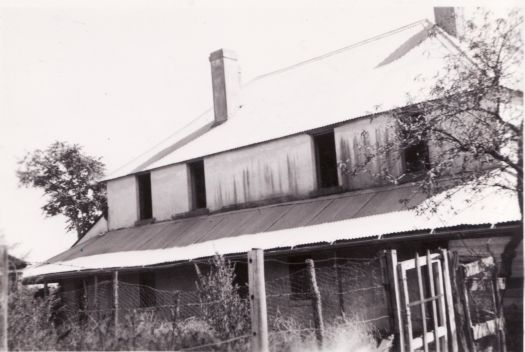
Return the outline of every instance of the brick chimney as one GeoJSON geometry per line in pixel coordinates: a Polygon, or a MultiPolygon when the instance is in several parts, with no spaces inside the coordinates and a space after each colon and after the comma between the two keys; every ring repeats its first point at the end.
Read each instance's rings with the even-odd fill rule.
{"type": "Polygon", "coordinates": [[[219,125],[234,115],[239,106],[238,96],[241,84],[240,74],[240,70],[235,52],[225,49],[221,49],[211,53],[209,57],[211,68],[215,125],[219,125]]]}
{"type": "Polygon", "coordinates": [[[460,39],[463,36],[464,26],[464,18],[462,8],[454,7],[434,7],[434,11],[435,23],[446,32],[450,35],[460,39]]]}

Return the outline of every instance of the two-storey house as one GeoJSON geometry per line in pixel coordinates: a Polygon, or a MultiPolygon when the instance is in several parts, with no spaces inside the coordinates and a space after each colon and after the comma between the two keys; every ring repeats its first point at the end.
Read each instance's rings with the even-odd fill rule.
{"type": "MultiPolygon", "coordinates": [[[[395,248],[401,258],[412,256],[415,251],[441,247],[467,254],[473,253],[500,256],[511,235],[520,229],[521,215],[514,193],[488,188],[474,199],[469,199],[468,186],[457,186],[451,196],[436,195],[433,200],[443,205],[437,212],[413,209],[427,199],[410,176],[439,160],[441,147],[430,143],[412,146],[401,151],[400,157],[378,156],[367,164],[368,172],[345,172],[341,165],[358,165],[367,157],[366,150],[392,142],[398,132],[390,122],[393,114],[402,113],[408,104],[407,95],[417,98],[410,105],[428,100],[428,81],[414,79],[423,75],[430,77],[443,65],[447,53],[458,50],[455,37],[457,23],[448,10],[436,12],[436,24],[423,20],[326,54],[258,77],[247,83],[241,82],[239,62],[234,52],[222,49],[210,54],[214,106],[193,123],[191,129],[178,134],[106,178],[109,210],[106,224],[104,219],[70,249],[50,259],[48,263],[27,270],[24,280],[36,282],[59,282],[65,291],[79,287],[84,281],[90,288],[96,275],[100,281],[118,270],[120,280],[154,287],[161,290],[192,290],[196,274],[191,261],[217,254],[243,259],[247,250],[262,247],[267,257],[287,259],[267,263],[266,276],[270,280],[296,270],[286,262],[304,262],[304,258],[371,257],[382,249],[395,248]],[[384,171],[401,182],[394,184],[384,177],[374,177],[384,171]]],[[[246,268],[238,264],[238,281],[246,282],[246,268]]],[[[522,277],[520,253],[513,267],[516,275],[522,277]]]]}

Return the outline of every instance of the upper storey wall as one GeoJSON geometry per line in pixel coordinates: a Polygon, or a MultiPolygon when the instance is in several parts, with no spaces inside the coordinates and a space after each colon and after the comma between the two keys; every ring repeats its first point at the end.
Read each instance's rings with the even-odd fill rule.
{"type": "MultiPolygon", "coordinates": [[[[320,172],[318,159],[318,144],[316,137],[305,133],[208,156],[203,158],[206,207],[211,211],[215,211],[240,204],[282,197],[299,198],[307,197],[319,188],[317,179],[320,172]]],[[[383,113],[371,118],[363,118],[350,121],[333,128],[333,139],[335,146],[335,159],[339,165],[345,164],[347,171],[337,168],[338,185],[347,190],[363,189],[391,184],[396,179],[400,182],[409,182],[416,179],[418,175],[410,174],[413,178],[407,177],[405,154],[397,147],[396,126],[391,113],[383,113]]],[[[152,215],[157,221],[168,220],[173,216],[193,211],[194,186],[187,163],[172,165],[150,171],[151,177],[151,199],[152,215]]],[[[137,180],[135,175],[107,181],[109,213],[109,230],[133,226],[139,218],[138,206],[139,202],[137,180]]],[[[428,157],[431,165],[439,161],[447,151],[447,144],[438,144],[431,140],[428,144],[428,157]]],[[[450,169],[459,172],[463,157],[459,154],[450,169]]]]}
{"type": "Polygon", "coordinates": [[[138,217],[137,190],[136,178],[133,175],[113,180],[107,182],[108,212],[108,226],[109,230],[133,226],[138,217]]]}
{"type": "Polygon", "coordinates": [[[339,163],[346,163],[348,172],[339,171],[339,183],[346,189],[360,189],[384,185],[388,184],[388,180],[383,175],[387,172],[397,178],[403,171],[401,159],[392,146],[389,151],[385,151],[384,147],[392,144],[395,140],[395,128],[390,114],[382,114],[371,119],[367,118],[355,120],[335,128],[334,133],[335,138],[337,159],[339,163]],[[370,162],[365,162],[370,156],[370,162]]]}
{"type": "Polygon", "coordinates": [[[169,220],[172,215],[186,212],[190,210],[190,189],[188,175],[188,167],[184,164],[179,164],[151,171],[151,181],[152,199],[153,217],[157,220],[169,220]]]}
{"type": "Polygon", "coordinates": [[[316,183],[315,161],[311,136],[304,134],[273,141],[204,158],[206,177],[206,188],[208,208],[212,211],[223,207],[241,203],[250,202],[283,196],[305,196],[315,189],[316,183]]]}

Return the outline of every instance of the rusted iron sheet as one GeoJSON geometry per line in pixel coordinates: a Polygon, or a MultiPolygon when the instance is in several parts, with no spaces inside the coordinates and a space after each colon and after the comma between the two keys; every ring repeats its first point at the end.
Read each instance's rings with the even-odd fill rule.
{"type": "Polygon", "coordinates": [[[415,191],[417,187],[403,187],[399,189],[384,190],[372,192],[355,192],[319,198],[220,213],[146,225],[112,231],[78,244],[48,261],[52,263],[90,255],[124,251],[180,247],[211,240],[248,234],[252,234],[331,222],[382,213],[398,211],[407,208],[397,200],[405,194],[410,197],[415,191]]]}

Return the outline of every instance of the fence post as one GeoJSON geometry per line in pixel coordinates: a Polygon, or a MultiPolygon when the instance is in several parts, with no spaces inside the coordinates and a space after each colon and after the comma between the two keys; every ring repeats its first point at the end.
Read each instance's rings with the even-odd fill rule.
{"type": "Polygon", "coordinates": [[[85,313],[88,309],[88,290],[87,283],[86,279],[83,279],[82,281],[83,297],[82,295],[83,305],[83,309],[85,313]]]}
{"type": "Polygon", "coordinates": [[[320,349],[323,345],[324,331],[324,326],[322,314],[322,306],[320,292],[317,284],[315,270],[314,261],[311,259],[307,259],[306,261],[308,272],[309,279],[310,283],[310,288],[312,303],[313,312],[314,324],[316,331],[316,336],[320,349]]]}
{"type": "Polygon", "coordinates": [[[94,289],[93,304],[93,308],[94,308],[97,321],[98,323],[99,319],[99,315],[98,296],[98,277],[96,274],[94,277],[94,289]]]}
{"type": "Polygon", "coordinates": [[[339,307],[341,314],[341,316],[344,320],[345,316],[344,297],[343,290],[343,286],[341,270],[340,266],[338,263],[338,259],[336,255],[334,257],[334,266],[338,291],[338,297],[339,307]]]}
{"type": "Polygon", "coordinates": [[[119,298],[118,291],[119,287],[118,276],[118,271],[115,271],[113,277],[113,294],[114,302],[113,300],[114,318],[114,333],[116,337],[118,336],[118,332],[119,310],[119,298]]]}
{"type": "Polygon", "coordinates": [[[267,315],[264,268],[264,254],[262,249],[253,249],[248,252],[248,264],[249,284],[251,323],[252,334],[251,341],[251,348],[252,352],[268,352],[269,350],[268,338],[267,315]]]}
{"type": "Polygon", "coordinates": [[[458,342],[456,324],[454,308],[453,295],[451,281],[451,276],[448,251],[445,249],[441,249],[441,253],[443,258],[443,266],[444,283],[446,304],[448,312],[448,326],[451,344],[451,348],[452,352],[458,352],[458,342]]]}
{"type": "Polygon", "coordinates": [[[7,351],[8,349],[7,337],[8,317],[8,291],[9,279],[8,250],[3,237],[0,237],[0,305],[0,351],[7,351]]]}
{"type": "Polygon", "coordinates": [[[174,308],[173,313],[173,318],[177,323],[180,318],[180,291],[178,291],[174,294],[173,299],[174,308]]]}
{"type": "Polygon", "coordinates": [[[386,259],[386,266],[388,279],[390,290],[390,295],[392,311],[394,318],[394,324],[395,340],[398,346],[398,350],[401,352],[405,352],[405,345],[404,332],[402,322],[402,318],[400,294],[397,268],[398,264],[397,257],[397,250],[389,250],[384,252],[386,259]]]}

